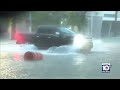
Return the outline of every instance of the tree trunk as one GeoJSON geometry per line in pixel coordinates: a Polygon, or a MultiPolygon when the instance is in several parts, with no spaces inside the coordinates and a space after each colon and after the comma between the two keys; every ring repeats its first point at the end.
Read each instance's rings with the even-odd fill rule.
{"type": "Polygon", "coordinates": [[[12,40],[16,39],[14,37],[14,35],[16,31],[16,20],[13,20],[12,27],[11,36],[11,40],[12,40]]]}

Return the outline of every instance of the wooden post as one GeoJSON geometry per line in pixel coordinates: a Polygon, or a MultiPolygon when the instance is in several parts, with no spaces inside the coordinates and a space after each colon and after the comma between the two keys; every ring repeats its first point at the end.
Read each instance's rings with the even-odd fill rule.
{"type": "Polygon", "coordinates": [[[118,11],[115,11],[115,21],[117,21],[118,11]]]}
{"type": "Polygon", "coordinates": [[[11,39],[12,35],[12,18],[8,18],[9,25],[8,26],[9,39],[11,39]]]}

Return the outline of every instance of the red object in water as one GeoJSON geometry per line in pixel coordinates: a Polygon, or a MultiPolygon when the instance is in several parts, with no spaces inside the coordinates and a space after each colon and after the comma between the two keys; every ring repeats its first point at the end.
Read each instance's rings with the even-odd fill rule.
{"type": "Polygon", "coordinates": [[[27,51],[24,55],[24,60],[39,60],[43,59],[43,55],[41,53],[33,52],[28,51],[28,53],[27,51]]]}

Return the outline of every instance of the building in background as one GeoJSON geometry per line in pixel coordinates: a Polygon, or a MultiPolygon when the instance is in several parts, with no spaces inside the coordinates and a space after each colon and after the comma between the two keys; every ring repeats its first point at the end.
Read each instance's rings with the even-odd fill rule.
{"type": "Polygon", "coordinates": [[[90,11],[92,12],[88,12],[86,16],[87,16],[88,20],[88,31],[89,35],[90,35],[96,38],[106,37],[110,36],[109,37],[115,36],[119,36],[120,34],[120,11],[90,11]]]}

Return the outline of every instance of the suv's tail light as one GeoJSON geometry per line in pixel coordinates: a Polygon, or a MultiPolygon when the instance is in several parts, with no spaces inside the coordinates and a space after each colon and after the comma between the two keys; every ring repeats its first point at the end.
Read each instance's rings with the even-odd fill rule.
{"type": "Polygon", "coordinates": [[[25,43],[25,37],[22,33],[18,32],[16,32],[14,36],[15,36],[15,39],[17,43],[25,43]]]}

